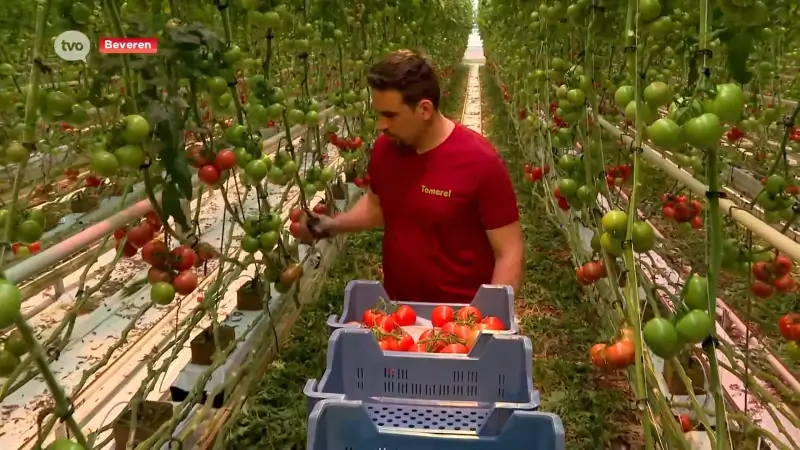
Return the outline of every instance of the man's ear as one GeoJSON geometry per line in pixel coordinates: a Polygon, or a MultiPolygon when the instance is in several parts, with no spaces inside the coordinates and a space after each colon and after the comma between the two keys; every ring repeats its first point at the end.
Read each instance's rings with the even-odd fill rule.
{"type": "Polygon", "coordinates": [[[422,99],[418,105],[420,111],[424,120],[428,120],[434,115],[435,109],[431,101],[426,99],[422,99]]]}

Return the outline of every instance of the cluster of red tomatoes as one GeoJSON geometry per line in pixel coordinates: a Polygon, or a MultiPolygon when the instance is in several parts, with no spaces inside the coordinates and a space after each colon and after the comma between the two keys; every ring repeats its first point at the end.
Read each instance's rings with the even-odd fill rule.
{"type": "MultiPolygon", "coordinates": [[[[303,209],[299,208],[296,208],[290,211],[289,218],[290,222],[289,229],[289,233],[296,238],[301,237],[303,233],[303,225],[305,213],[303,209]]],[[[329,211],[327,206],[323,201],[319,201],[312,209],[313,213],[320,215],[328,215],[329,211]]]]}
{"type": "Polygon", "coordinates": [[[38,253],[41,249],[41,243],[37,241],[29,245],[26,245],[19,242],[12,244],[11,248],[12,252],[15,256],[22,257],[26,257],[32,254],[38,253]]]}
{"type": "Polygon", "coordinates": [[[592,364],[597,367],[605,369],[623,369],[634,363],[635,359],[635,349],[632,329],[627,328],[622,330],[622,337],[612,344],[599,343],[592,346],[590,350],[590,356],[592,364]]]}
{"type": "Polygon", "coordinates": [[[577,279],[581,285],[590,285],[606,277],[607,273],[606,269],[602,261],[590,261],[576,268],[576,275],[577,279]]]}
{"type": "Polygon", "coordinates": [[[726,137],[728,141],[732,142],[736,142],[740,140],[745,137],[745,135],[743,131],[742,131],[738,128],[734,126],[726,133],[726,137]]]}
{"type": "Polygon", "coordinates": [[[526,179],[532,182],[537,182],[542,180],[544,176],[550,173],[550,165],[544,165],[543,167],[533,166],[529,163],[524,164],[524,171],[526,179]]]}
{"type": "Polygon", "coordinates": [[[662,210],[662,215],[666,218],[679,223],[688,223],[694,229],[700,229],[703,225],[703,219],[701,215],[703,208],[703,204],[697,200],[690,200],[684,195],[678,195],[662,194],[661,201],[663,205],[662,210]]]}
{"type": "Polygon", "coordinates": [[[565,196],[562,195],[558,187],[557,186],[554,190],[554,196],[557,200],[557,203],[559,207],[562,211],[567,211],[571,208],[570,207],[568,200],[565,196]]]}
{"type": "Polygon", "coordinates": [[[772,262],[759,261],[752,264],[752,274],[755,279],[750,286],[751,292],[756,296],[760,298],[767,298],[773,295],[775,291],[782,292],[786,292],[790,290],[795,286],[795,282],[790,272],[793,265],[792,261],[788,258],[782,255],[778,255],[772,262]]]}
{"type": "Polygon", "coordinates": [[[205,184],[211,186],[215,186],[220,180],[224,172],[233,168],[236,167],[236,157],[234,151],[230,149],[222,149],[216,153],[213,161],[202,161],[198,168],[198,179],[205,184]]]}
{"type": "Polygon", "coordinates": [[[615,166],[611,165],[607,166],[605,170],[606,176],[606,182],[609,187],[615,186],[619,186],[628,181],[629,178],[632,172],[632,166],[627,163],[617,165],[615,166]]]}
{"type": "Polygon", "coordinates": [[[439,353],[453,353],[466,354],[472,349],[481,331],[496,331],[505,330],[505,324],[495,316],[484,317],[480,310],[473,306],[465,306],[457,310],[445,305],[436,306],[432,311],[431,320],[433,327],[422,332],[416,341],[403,327],[412,326],[417,322],[417,313],[410,305],[402,305],[390,312],[379,308],[366,310],[362,316],[362,322],[350,322],[349,324],[373,329],[381,349],[387,351],[397,351],[439,353]]]}
{"type": "Polygon", "coordinates": [[[800,360],[800,313],[794,312],[786,314],[779,319],[778,323],[778,327],[781,334],[788,342],[786,349],[789,356],[794,360],[800,360]]]}
{"type": "Polygon", "coordinates": [[[348,138],[341,137],[337,134],[333,132],[328,134],[328,139],[329,143],[333,144],[340,152],[344,152],[355,151],[361,148],[363,144],[362,138],[359,136],[348,138]]]}

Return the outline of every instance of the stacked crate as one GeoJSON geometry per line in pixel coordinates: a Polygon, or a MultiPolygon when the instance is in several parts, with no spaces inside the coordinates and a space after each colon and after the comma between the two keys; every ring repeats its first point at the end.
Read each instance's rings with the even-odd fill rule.
{"type": "MultiPolygon", "coordinates": [[[[304,389],[308,402],[309,417],[307,450],[359,450],[364,449],[421,450],[426,449],[449,450],[564,450],[564,432],[559,416],[538,411],[539,396],[532,384],[532,346],[529,338],[517,335],[513,317],[513,297],[507,288],[485,286],[480,292],[505,292],[507,298],[495,298],[494,309],[512,311],[506,318],[511,330],[481,334],[468,355],[381,351],[371,330],[337,325],[349,322],[349,311],[362,311],[371,307],[364,293],[371,290],[375,296],[373,305],[378,303],[382,288],[379,284],[357,281],[348,286],[342,318],[329,321],[333,330],[329,342],[326,371],[319,380],[309,380],[304,389]]],[[[472,304],[476,305],[486,301],[479,292],[472,304]]],[[[482,308],[492,308],[492,304],[484,303],[482,308]]],[[[417,313],[424,315],[424,306],[417,313]]]]}

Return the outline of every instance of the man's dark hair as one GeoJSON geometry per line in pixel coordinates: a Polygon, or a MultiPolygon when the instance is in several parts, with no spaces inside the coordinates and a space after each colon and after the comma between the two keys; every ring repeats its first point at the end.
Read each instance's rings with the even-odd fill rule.
{"type": "Polygon", "coordinates": [[[427,58],[420,54],[409,50],[399,50],[388,54],[385,58],[372,66],[367,75],[368,83],[372,89],[385,91],[390,90],[396,90],[402,95],[403,101],[407,106],[415,107],[422,99],[428,99],[433,105],[438,110],[440,98],[440,87],[438,77],[434,68],[427,58]]]}

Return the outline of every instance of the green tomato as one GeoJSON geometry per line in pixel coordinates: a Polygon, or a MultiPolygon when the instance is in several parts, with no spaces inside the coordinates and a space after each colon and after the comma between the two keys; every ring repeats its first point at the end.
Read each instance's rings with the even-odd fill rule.
{"type": "Polygon", "coordinates": [[[611,210],[604,214],[601,221],[603,229],[606,232],[617,238],[624,238],[626,234],[628,221],[628,216],[625,212],[617,210],[611,210]]]}
{"type": "Polygon", "coordinates": [[[116,175],[120,169],[120,162],[115,155],[104,150],[99,150],[92,153],[90,159],[91,170],[104,177],[110,177],[116,175]]]}
{"type": "Polygon", "coordinates": [[[20,316],[21,304],[22,303],[21,292],[16,286],[7,282],[0,283],[0,328],[5,328],[12,325],[20,316]]]}
{"type": "Polygon", "coordinates": [[[675,326],[668,320],[664,318],[653,318],[647,322],[643,329],[643,340],[649,348],[652,353],[664,359],[668,359],[676,355],[680,351],[682,344],[675,326]]]}
{"type": "Polygon", "coordinates": [[[665,150],[674,150],[679,148],[683,143],[681,127],[669,118],[660,118],[651,124],[647,130],[647,135],[654,145],[665,150]]]}
{"type": "Polygon", "coordinates": [[[124,118],[124,127],[122,131],[122,137],[126,144],[142,144],[149,136],[151,132],[151,128],[148,121],[143,116],[136,114],[128,115],[124,118]]]}
{"type": "Polygon", "coordinates": [[[146,160],[146,156],[142,147],[138,145],[126,145],[115,150],[114,155],[122,168],[130,170],[139,170],[146,160]]]}
{"type": "Polygon", "coordinates": [[[712,113],[705,113],[700,116],[690,119],[683,126],[683,131],[686,141],[691,145],[701,149],[707,149],[716,148],[719,144],[719,140],[725,132],[718,117],[712,113]]]}
{"type": "Polygon", "coordinates": [[[693,274],[691,278],[687,281],[683,291],[683,302],[691,310],[708,310],[708,282],[706,278],[697,274],[693,274]]]}
{"type": "Polygon", "coordinates": [[[672,100],[673,92],[669,85],[660,81],[654,81],[647,86],[644,90],[643,95],[644,100],[648,103],[649,106],[656,108],[669,104],[672,100]]]}
{"type": "Polygon", "coordinates": [[[174,300],[176,293],[174,286],[170,283],[163,281],[161,281],[156,283],[151,286],[151,301],[159,305],[168,305],[174,300]]]}
{"type": "Polygon", "coordinates": [[[705,310],[695,309],[687,313],[677,321],[675,328],[680,338],[685,342],[691,344],[700,343],[710,336],[714,328],[715,322],[705,310]]]}
{"type": "Polygon", "coordinates": [[[245,168],[245,172],[250,179],[257,181],[261,181],[266,177],[269,170],[266,165],[261,159],[257,159],[249,162],[245,168]]]}

